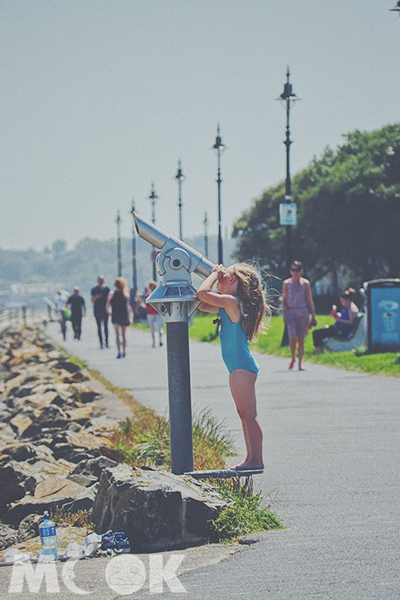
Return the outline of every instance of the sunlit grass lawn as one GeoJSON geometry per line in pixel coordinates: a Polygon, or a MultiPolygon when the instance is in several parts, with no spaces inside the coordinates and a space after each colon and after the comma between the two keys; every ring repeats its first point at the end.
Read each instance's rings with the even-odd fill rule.
{"type": "MultiPolygon", "coordinates": [[[[361,372],[372,374],[400,377],[400,364],[395,364],[397,357],[397,353],[365,354],[363,349],[348,352],[332,353],[326,351],[321,355],[314,355],[314,349],[311,332],[305,340],[305,361],[361,372]]],[[[283,321],[281,317],[272,317],[267,333],[260,335],[258,343],[252,344],[251,348],[258,352],[290,358],[289,348],[280,346],[283,333],[283,321]]],[[[210,341],[215,334],[216,326],[212,322],[217,316],[204,313],[195,315],[193,324],[190,328],[190,338],[200,341],[210,341]]],[[[332,317],[325,315],[317,315],[318,327],[322,327],[326,324],[332,324],[332,317]]],[[[219,343],[216,338],[212,343],[219,343]]]]}

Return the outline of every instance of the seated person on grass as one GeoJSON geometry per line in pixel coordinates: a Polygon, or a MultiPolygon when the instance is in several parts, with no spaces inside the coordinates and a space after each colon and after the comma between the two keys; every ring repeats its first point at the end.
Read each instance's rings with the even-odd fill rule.
{"type": "Polygon", "coordinates": [[[335,319],[336,322],[333,325],[313,330],[313,340],[315,348],[315,354],[321,354],[323,351],[323,343],[326,338],[346,338],[353,330],[356,318],[359,312],[358,308],[352,300],[355,293],[355,289],[349,288],[341,294],[340,299],[343,309],[339,314],[335,309],[330,313],[335,319]]]}

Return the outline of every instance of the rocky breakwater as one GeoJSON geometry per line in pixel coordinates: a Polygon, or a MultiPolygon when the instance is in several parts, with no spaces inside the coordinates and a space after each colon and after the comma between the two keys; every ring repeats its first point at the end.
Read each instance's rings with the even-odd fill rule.
{"type": "MultiPolygon", "coordinates": [[[[95,524],[95,531],[101,534],[108,530],[122,530],[127,534],[133,551],[157,551],[168,548],[176,548],[209,542],[211,532],[211,523],[227,505],[212,488],[189,477],[179,477],[165,471],[133,467],[116,462],[112,443],[109,439],[118,422],[103,413],[99,405],[101,395],[88,374],[58,351],[43,334],[33,329],[2,332],[0,339],[0,550],[12,545],[24,543],[38,535],[38,525],[44,510],[70,515],[72,519],[82,511],[87,511],[88,520],[95,524]]],[[[113,396],[109,400],[109,414],[114,414],[114,403],[121,402],[113,396]]]]}
{"type": "Polygon", "coordinates": [[[26,329],[19,331],[4,331],[0,339],[0,549],[38,535],[39,517],[45,510],[76,514],[83,510],[91,511],[97,491],[102,468],[115,466],[113,444],[108,437],[117,424],[114,420],[107,417],[97,403],[100,395],[90,384],[90,378],[80,367],[69,360],[52,345],[45,336],[35,330],[26,329]]]}

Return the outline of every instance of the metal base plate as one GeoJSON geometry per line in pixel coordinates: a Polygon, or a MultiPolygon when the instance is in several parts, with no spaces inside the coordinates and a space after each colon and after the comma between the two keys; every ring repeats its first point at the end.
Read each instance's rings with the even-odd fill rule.
{"type": "Polygon", "coordinates": [[[235,470],[229,469],[227,470],[209,470],[201,471],[185,472],[184,475],[189,475],[195,479],[220,478],[224,478],[243,477],[261,474],[264,472],[264,469],[244,470],[235,470]]]}

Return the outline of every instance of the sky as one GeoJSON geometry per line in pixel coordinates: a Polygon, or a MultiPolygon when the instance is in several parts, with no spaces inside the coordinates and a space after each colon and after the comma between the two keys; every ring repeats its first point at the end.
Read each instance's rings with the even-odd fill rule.
{"type": "Polygon", "coordinates": [[[219,123],[225,150],[221,158],[221,198],[223,231],[230,235],[233,224],[263,191],[285,179],[285,110],[277,99],[282,92],[289,64],[294,93],[301,99],[291,113],[291,169],[294,176],[327,147],[342,144],[344,134],[355,129],[372,130],[400,120],[400,19],[392,9],[396,0],[301,0],[0,0],[1,145],[0,150],[0,249],[42,249],[60,238],[71,248],[85,237],[108,240],[116,237],[116,214],[121,210],[123,238],[132,235],[131,204],[146,219],[151,219],[150,191],[153,181],[157,196],[156,225],[171,234],[178,235],[178,185],[175,176],[180,158],[185,179],[182,184],[183,237],[202,235],[204,215],[208,214],[209,234],[217,234],[217,157],[213,148],[219,123]]]}

